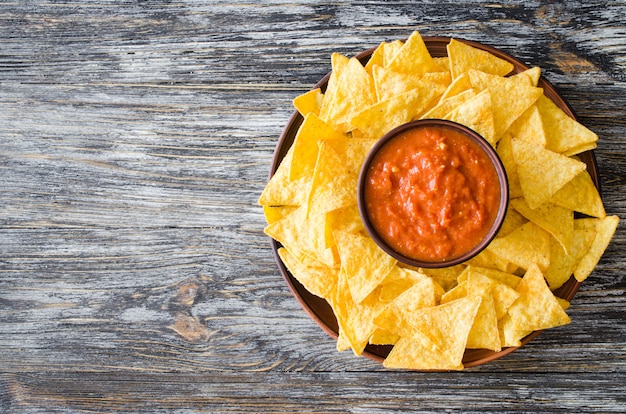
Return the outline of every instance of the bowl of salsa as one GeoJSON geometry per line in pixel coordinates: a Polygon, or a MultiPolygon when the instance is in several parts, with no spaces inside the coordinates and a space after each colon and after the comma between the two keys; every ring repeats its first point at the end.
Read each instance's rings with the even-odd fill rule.
{"type": "Polygon", "coordinates": [[[508,184],[505,170],[494,148],[481,136],[470,128],[451,121],[436,119],[425,119],[407,123],[394,129],[381,138],[373,147],[363,165],[358,182],[358,207],[365,227],[372,238],[383,250],[398,260],[409,265],[427,268],[438,268],[452,266],[469,260],[485,248],[496,235],[504,219],[508,204],[508,184]]]}

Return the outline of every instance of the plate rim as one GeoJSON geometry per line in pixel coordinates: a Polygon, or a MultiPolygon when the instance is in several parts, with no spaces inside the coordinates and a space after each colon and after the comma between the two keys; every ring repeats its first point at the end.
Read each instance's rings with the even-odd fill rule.
{"type": "MultiPolygon", "coordinates": [[[[281,244],[270,237],[273,254],[281,274],[292,294],[303,309],[314,322],[334,340],[338,339],[338,330],[336,319],[334,326],[329,326],[326,320],[327,316],[321,315],[321,311],[312,307],[309,301],[318,301],[330,306],[324,299],[319,298],[307,291],[293,275],[289,272],[278,253],[281,244]]],[[[509,75],[531,68],[512,55],[493,46],[479,42],[458,37],[438,36],[422,36],[423,41],[431,54],[435,46],[441,47],[446,45],[453,39],[491,53],[510,62],[514,65],[514,70],[509,75]]],[[[298,111],[294,110],[282,131],[274,150],[268,181],[273,176],[286,153],[293,143],[293,139],[304,118],[298,111]]],[[[532,332],[521,340],[520,346],[507,347],[498,352],[484,349],[466,349],[463,359],[464,368],[479,366],[503,357],[526,345],[544,330],[538,330],[532,332]]],[[[537,86],[544,88],[544,94],[559,106],[569,116],[578,122],[578,117],[568,102],[564,99],[555,86],[546,79],[542,72],[537,86]]],[[[594,150],[588,150],[578,154],[587,165],[587,169],[601,197],[601,192],[598,168],[594,150]]],[[[393,345],[374,345],[368,344],[362,355],[381,364],[393,345]]],[[[555,295],[571,302],[582,284],[572,276],[561,288],[555,290],[555,295]]],[[[358,53],[354,56],[364,65],[378,46],[373,46],[358,53]]],[[[318,88],[324,90],[332,72],[332,69],[318,81],[310,90],[318,88]]],[[[430,370],[417,370],[426,372],[430,370]]]]}

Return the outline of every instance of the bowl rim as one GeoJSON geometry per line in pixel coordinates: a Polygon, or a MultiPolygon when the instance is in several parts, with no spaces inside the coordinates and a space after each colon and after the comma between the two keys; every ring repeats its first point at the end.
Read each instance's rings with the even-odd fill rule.
{"type": "Polygon", "coordinates": [[[508,209],[509,195],[508,178],[504,167],[500,158],[495,150],[488,141],[477,132],[466,126],[449,120],[427,118],[411,121],[396,127],[388,132],[376,142],[369,152],[363,164],[359,175],[357,187],[357,202],[360,215],[366,231],[379,247],[397,260],[408,265],[423,268],[442,268],[454,266],[469,260],[483,251],[496,236],[502,225],[508,209]],[[439,127],[459,132],[477,145],[487,157],[494,168],[497,175],[500,192],[498,211],[491,226],[483,239],[469,250],[460,255],[446,260],[436,261],[419,260],[405,255],[394,249],[380,234],[372,223],[370,218],[365,200],[365,192],[367,185],[367,179],[371,164],[382,149],[389,143],[406,132],[416,129],[429,127],[439,127]]]}

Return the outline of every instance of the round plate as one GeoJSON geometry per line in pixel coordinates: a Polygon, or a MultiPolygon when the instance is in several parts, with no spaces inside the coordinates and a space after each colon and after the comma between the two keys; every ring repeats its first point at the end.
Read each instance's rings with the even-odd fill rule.
{"type": "MultiPolygon", "coordinates": [[[[283,263],[277,252],[281,245],[272,239],[274,255],[280,271],[293,294],[310,317],[326,332],[336,340],[338,336],[338,324],[331,307],[326,301],[310,293],[292,276],[283,263]]],[[[270,176],[274,174],[280,163],[291,146],[298,130],[303,121],[303,118],[296,110],[290,118],[281,135],[274,153],[270,176]]],[[[463,361],[464,367],[478,366],[502,357],[514,351],[517,347],[508,347],[499,352],[481,349],[469,349],[465,351],[463,361]]],[[[577,119],[575,114],[569,105],[548,81],[541,77],[538,86],[544,89],[544,94],[573,119],[577,119]]],[[[512,74],[525,71],[530,68],[510,55],[494,48],[477,42],[461,40],[466,43],[477,48],[485,50],[515,65],[512,74]]],[[[432,57],[447,57],[446,47],[452,38],[444,37],[428,37],[424,36],[423,39],[432,57]]],[[[379,362],[384,360],[392,348],[392,345],[367,345],[362,355],[379,362]]],[[[597,165],[593,151],[587,151],[577,155],[587,164],[587,169],[596,187],[600,190],[597,165]]],[[[581,285],[572,276],[566,283],[554,292],[556,296],[571,301],[581,285]]],[[[375,48],[371,48],[354,56],[364,64],[368,61],[375,48]]],[[[325,90],[330,74],[330,72],[313,87],[325,90]]],[[[521,342],[522,346],[526,344],[542,331],[535,331],[524,338],[521,342]]]]}

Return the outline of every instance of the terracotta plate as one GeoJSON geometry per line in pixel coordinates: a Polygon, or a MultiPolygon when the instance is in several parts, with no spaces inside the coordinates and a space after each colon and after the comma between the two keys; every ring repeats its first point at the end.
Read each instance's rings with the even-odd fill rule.
{"type": "MultiPolygon", "coordinates": [[[[281,244],[272,239],[272,246],[279,269],[293,294],[312,319],[335,340],[338,336],[338,327],[336,319],[329,304],[324,300],[308,292],[289,272],[279,257],[277,251],[281,244]]],[[[270,175],[274,174],[284,156],[293,143],[297,131],[303,121],[303,118],[296,110],[290,118],[281,135],[275,150],[270,175]]],[[[463,360],[464,367],[478,366],[497,359],[514,351],[518,347],[508,347],[499,352],[479,349],[466,350],[463,360]]],[[[553,101],[566,113],[576,120],[576,116],[568,104],[551,84],[542,77],[539,81],[538,86],[544,88],[544,94],[553,101]]],[[[492,47],[475,42],[462,40],[466,43],[489,52],[512,63],[514,67],[513,74],[529,69],[529,67],[513,57],[492,47]]],[[[433,57],[447,57],[446,47],[451,39],[446,37],[429,37],[424,36],[423,40],[433,57]]],[[[376,361],[382,362],[392,348],[392,346],[368,345],[362,354],[376,361]]],[[[597,167],[593,150],[579,154],[580,159],[587,164],[587,168],[595,185],[599,188],[599,183],[597,167]]],[[[575,295],[581,284],[571,277],[562,287],[555,291],[555,295],[570,301],[575,295]]],[[[360,53],[356,57],[364,64],[368,61],[375,48],[371,48],[360,53]]],[[[330,72],[313,87],[324,90],[330,76],[330,72]]],[[[522,346],[526,344],[541,332],[536,330],[522,340],[522,346]]]]}

